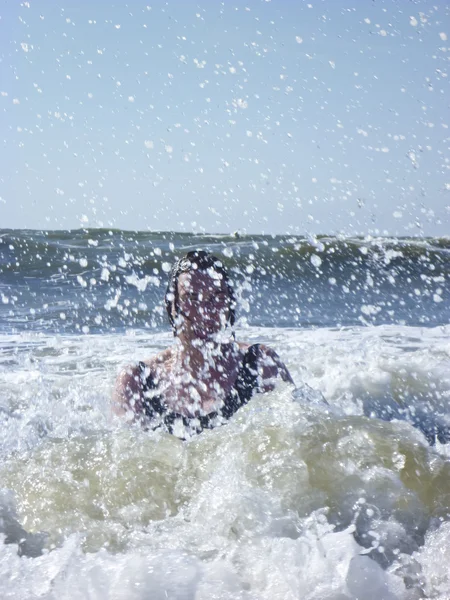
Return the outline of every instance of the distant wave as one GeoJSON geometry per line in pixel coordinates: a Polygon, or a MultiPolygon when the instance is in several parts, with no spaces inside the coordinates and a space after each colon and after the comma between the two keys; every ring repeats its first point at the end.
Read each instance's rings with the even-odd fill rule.
{"type": "Polygon", "coordinates": [[[65,231],[0,230],[0,330],[7,331],[105,332],[136,328],[166,329],[167,325],[162,299],[168,275],[174,261],[191,249],[206,248],[219,257],[231,274],[239,301],[238,312],[252,325],[282,327],[400,324],[432,326],[450,323],[450,238],[375,238],[319,236],[315,237],[252,235],[215,235],[168,232],[138,232],[103,229],[83,229],[65,231]]]}
{"type": "Polygon", "coordinates": [[[144,272],[161,269],[162,263],[172,262],[181,254],[198,247],[206,248],[218,255],[228,268],[245,272],[250,267],[251,272],[278,274],[286,276],[298,274],[299,268],[316,272],[333,264],[360,266],[364,264],[383,269],[400,264],[405,268],[411,268],[417,264],[432,263],[435,268],[448,273],[450,262],[450,238],[381,237],[377,238],[320,236],[310,237],[283,235],[276,236],[231,234],[217,235],[168,232],[138,232],[108,229],[82,229],[65,231],[0,230],[0,273],[12,272],[26,276],[49,276],[58,274],[60,268],[75,275],[89,269],[116,261],[118,270],[133,266],[144,272]]]}

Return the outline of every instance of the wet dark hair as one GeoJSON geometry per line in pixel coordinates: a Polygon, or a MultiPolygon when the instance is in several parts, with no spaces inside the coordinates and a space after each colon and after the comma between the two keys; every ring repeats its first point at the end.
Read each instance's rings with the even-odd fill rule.
{"type": "Polygon", "coordinates": [[[165,304],[169,321],[176,336],[176,325],[173,312],[177,317],[179,313],[178,300],[178,279],[181,274],[194,270],[205,272],[211,269],[220,274],[226,285],[230,301],[228,323],[232,327],[235,321],[235,312],[236,300],[234,291],[227,272],[221,260],[208,252],[203,250],[195,250],[189,252],[175,263],[171,270],[165,296],[165,304]]]}

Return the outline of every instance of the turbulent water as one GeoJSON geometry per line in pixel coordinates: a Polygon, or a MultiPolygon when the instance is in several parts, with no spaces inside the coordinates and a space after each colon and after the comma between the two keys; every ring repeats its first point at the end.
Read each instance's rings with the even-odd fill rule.
{"type": "Polygon", "coordinates": [[[0,530],[4,543],[0,557],[1,599],[229,599],[388,600],[450,597],[450,239],[354,239],[251,236],[210,236],[94,230],[64,232],[2,231],[0,237],[0,530]],[[196,247],[208,248],[221,257],[232,275],[239,300],[237,337],[243,341],[267,343],[278,351],[296,380],[297,390],[283,383],[269,395],[256,397],[227,424],[184,442],[163,432],[146,432],[118,421],[110,412],[111,388],[120,367],[151,355],[173,342],[161,304],[168,271],[175,258],[196,247]]]}

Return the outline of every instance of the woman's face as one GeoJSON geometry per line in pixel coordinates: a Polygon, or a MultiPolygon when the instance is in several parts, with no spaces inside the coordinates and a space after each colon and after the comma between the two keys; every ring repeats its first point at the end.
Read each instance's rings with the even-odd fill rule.
{"type": "Polygon", "coordinates": [[[178,281],[178,304],[179,314],[183,320],[183,330],[192,332],[196,338],[209,339],[226,327],[230,312],[230,298],[227,286],[221,275],[212,269],[205,271],[192,270],[179,276],[178,281]]]}

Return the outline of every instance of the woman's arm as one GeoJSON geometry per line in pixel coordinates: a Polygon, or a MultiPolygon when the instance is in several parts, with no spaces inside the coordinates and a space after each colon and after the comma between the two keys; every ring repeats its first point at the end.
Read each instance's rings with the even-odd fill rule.
{"type": "Polygon", "coordinates": [[[281,377],[283,381],[291,383],[295,385],[292,377],[287,368],[278,355],[274,350],[263,344],[259,345],[258,367],[260,382],[260,389],[263,393],[274,389],[277,377],[281,377]]]}
{"type": "Polygon", "coordinates": [[[134,366],[128,366],[120,372],[116,380],[113,393],[112,404],[112,409],[115,414],[124,417],[129,421],[134,421],[144,410],[143,394],[141,376],[141,371],[139,365],[134,366]]]}

